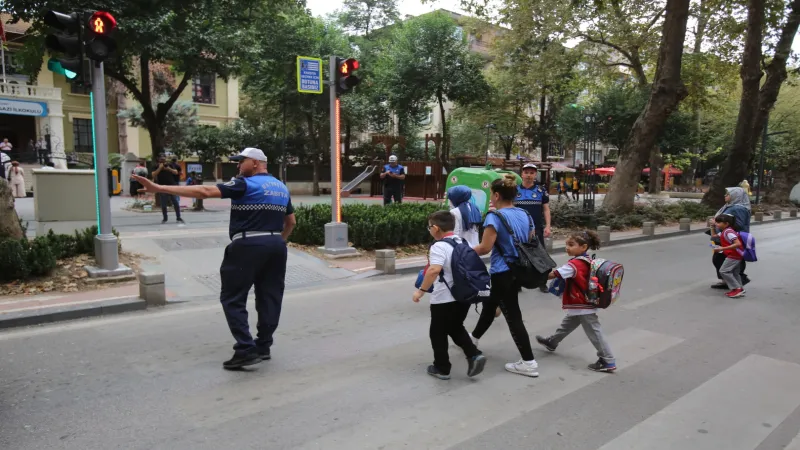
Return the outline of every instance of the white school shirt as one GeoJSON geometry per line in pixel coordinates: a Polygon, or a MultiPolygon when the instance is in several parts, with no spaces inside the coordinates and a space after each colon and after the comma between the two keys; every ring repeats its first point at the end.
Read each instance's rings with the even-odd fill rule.
{"type": "Polygon", "coordinates": [[[467,242],[470,247],[476,247],[479,243],[479,235],[477,225],[467,230],[462,229],[463,223],[461,212],[457,207],[450,210],[455,219],[455,223],[454,234],[460,237],[467,242]]]}
{"type": "MultiPolygon", "coordinates": [[[[441,265],[445,281],[452,287],[453,283],[452,269],[451,266],[453,250],[453,246],[445,242],[437,242],[431,247],[429,255],[430,265],[441,265]]],[[[456,301],[445,284],[441,282],[438,274],[432,287],[434,288],[430,298],[430,304],[440,304],[454,302],[456,301]]],[[[461,243],[462,239],[457,236],[450,236],[444,239],[449,239],[453,240],[457,243],[461,243]]]]}
{"type": "MultiPolygon", "coordinates": [[[[565,280],[571,278],[575,276],[575,269],[571,265],[567,263],[557,269],[559,275],[565,280]]],[[[596,314],[598,309],[594,309],[566,309],[566,314],[569,316],[575,316],[591,314],[596,314]]]]}

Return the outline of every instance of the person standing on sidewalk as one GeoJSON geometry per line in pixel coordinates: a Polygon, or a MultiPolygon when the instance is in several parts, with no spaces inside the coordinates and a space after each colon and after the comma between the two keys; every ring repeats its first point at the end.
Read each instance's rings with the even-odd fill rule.
{"type": "MultiPolygon", "coordinates": [[[[538,171],[537,165],[531,163],[525,163],[522,169],[522,185],[517,186],[517,194],[513,205],[526,211],[530,214],[534,221],[536,236],[541,245],[545,247],[545,242],[544,238],[551,236],[551,218],[548,189],[536,180],[538,171]]],[[[547,292],[546,283],[539,287],[542,292],[547,292]]]]}
{"type": "Polygon", "coordinates": [[[26,196],[25,188],[24,171],[19,165],[18,161],[13,161],[7,177],[11,188],[12,194],[15,198],[25,198],[26,196]]]}
{"type": "Polygon", "coordinates": [[[286,242],[296,223],[294,212],[288,189],[285,185],[267,172],[267,159],[262,150],[255,148],[245,148],[241,153],[230,159],[238,162],[239,176],[230,181],[215,186],[209,185],[181,186],[156,184],[142,177],[134,176],[147,192],[196,198],[226,198],[232,201],[229,231],[231,242],[226,248],[220,271],[222,285],[220,299],[231,332],[235,340],[233,357],[223,363],[223,369],[234,370],[270,359],[274,332],[278,326],[284,291],[286,266],[288,253],[286,242]],[[249,291],[255,285],[256,310],[258,315],[258,337],[254,340],[250,332],[246,304],[249,291]]]}
{"type": "Polygon", "coordinates": [[[396,204],[402,203],[404,181],[406,176],[404,167],[398,164],[398,159],[396,155],[391,155],[389,158],[389,164],[385,165],[381,174],[380,173],[380,178],[384,180],[384,185],[383,189],[384,195],[384,205],[391,204],[393,199],[396,204]]]}
{"type": "MultiPolygon", "coordinates": [[[[152,172],[152,176],[159,186],[177,186],[176,177],[178,171],[173,168],[167,163],[164,155],[160,155],[158,159],[158,164],[152,172]]],[[[160,193],[159,198],[163,217],[162,224],[168,221],[167,209],[169,203],[173,204],[176,214],[176,219],[178,223],[184,223],[181,217],[180,205],[179,200],[179,195],[173,195],[165,193],[160,193]]],[[[140,179],[136,175],[135,179],[140,179]]]]}

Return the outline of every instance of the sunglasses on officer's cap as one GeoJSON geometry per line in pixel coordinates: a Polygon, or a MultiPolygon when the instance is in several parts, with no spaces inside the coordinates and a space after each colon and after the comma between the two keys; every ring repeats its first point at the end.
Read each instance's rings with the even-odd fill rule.
{"type": "Polygon", "coordinates": [[[252,159],[258,161],[267,162],[267,158],[263,152],[263,151],[257,148],[245,148],[240,154],[233,156],[229,157],[230,161],[238,162],[244,159],[252,159]]]}

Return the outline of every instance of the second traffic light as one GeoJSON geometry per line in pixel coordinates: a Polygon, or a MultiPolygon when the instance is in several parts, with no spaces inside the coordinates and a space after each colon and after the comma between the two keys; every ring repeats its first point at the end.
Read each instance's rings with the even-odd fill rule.
{"type": "Polygon", "coordinates": [[[113,16],[109,13],[105,11],[95,11],[88,20],[88,25],[85,42],[85,49],[87,57],[95,61],[102,62],[109,58],[112,53],[116,50],[116,42],[109,36],[116,27],[117,23],[113,16]]]}
{"type": "Polygon", "coordinates": [[[360,79],[353,73],[359,69],[359,62],[353,58],[346,59],[337,57],[336,60],[336,75],[335,86],[337,94],[340,95],[351,91],[351,89],[359,84],[360,79]]]}
{"type": "Polygon", "coordinates": [[[56,31],[47,35],[45,39],[45,45],[51,51],[63,54],[63,57],[53,58],[48,62],[48,68],[54,72],[62,74],[69,80],[73,80],[79,85],[84,84],[86,78],[84,73],[83,62],[83,45],[81,20],[78,13],[65,14],[53,11],[47,11],[44,16],[44,23],[56,31]]]}

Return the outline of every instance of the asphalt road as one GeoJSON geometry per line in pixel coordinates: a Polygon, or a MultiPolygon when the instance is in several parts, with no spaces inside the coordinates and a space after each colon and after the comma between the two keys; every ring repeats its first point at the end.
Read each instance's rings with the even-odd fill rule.
{"type": "MultiPolygon", "coordinates": [[[[465,362],[453,347],[453,379],[441,382],[423,373],[432,356],[427,336],[428,308],[411,302],[413,276],[372,279],[322,289],[290,291],[284,302],[284,313],[271,360],[248,372],[223,372],[221,362],[230,356],[232,341],[218,305],[193,303],[126,315],[0,333],[0,448],[14,450],[83,449],[464,449],[637,449],[761,450],[800,449],[800,281],[796,256],[800,243],[800,223],[794,221],[755,227],[761,261],[748,267],[752,282],[744,299],[729,299],[707,287],[714,281],[710,250],[704,234],[611,248],[601,255],[623,263],[627,271],[620,302],[600,315],[620,367],[616,374],[597,374],[584,368],[595,359],[594,350],[580,329],[565,340],[554,355],[537,348],[541,377],[536,380],[505,372],[502,364],[519,358],[504,323],[496,321],[479,345],[490,360],[482,376],[468,380],[465,362]]],[[[552,333],[563,315],[556,297],[528,291],[521,302],[530,334],[552,333]]],[[[478,316],[472,312],[467,320],[471,328],[478,316]]]]}

